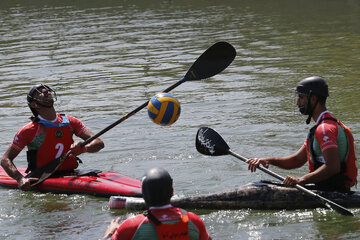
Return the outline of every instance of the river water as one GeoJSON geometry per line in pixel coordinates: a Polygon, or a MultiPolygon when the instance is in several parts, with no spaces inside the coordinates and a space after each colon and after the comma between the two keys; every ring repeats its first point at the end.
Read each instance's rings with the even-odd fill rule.
{"type": "MultiPolygon", "coordinates": [[[[166,168],[174,178],[176,195],[195,195],[230,190],[249,182],[273,178],[261,172],[249,173],[245,164],[230,156],[210,157],[199,154],[193,146],[197,129],[202,126],[212,127],[220,133],[234,151],[247,157],[281,156],[295,152],[301,145],[309,128],[305,123],[305,118],[294,110],[294,88],[300,79],[314,75],[324,76],[331,90],[327,108],[352,129],[358,148],[360,143],[360,80],[360,2],[355,0],[290,1],[286,0],[229,1],[225,0],[171,1],[112,1],[108,0],[98,1],[14,1],[1,0],[0,8],[0,153],[4,154],[18,128],[28,122],[30,112],[26,104],[26,93],[33,84],[44,83],[53,87],[59,96],[55,106],[58,112],[70,114],[80,119],[94,132],[98,132],[140,105],[152,96],[180,80],[200,54],[217,41],[227,41],[237,49],[237,56],[232,64],[223,72],[207,80],[187,82],[171,91],[181,102],[182,112],[178,121],[170,127],[161,127],[151,122],[144,109],[102,136],[106,146],[100,153],[82,155],[83,168],[117,171],[134,178],[140,178],[149,167],[160,166],[166,168]]],[[[42,194],[0,188],[0,239],[100,239],[111,218],[134,216],[137,212],[109,210],[107,198],[77,195],[42,194]]],[[[246,209],[234,211],[196,211],[204,221],[213,239],[360,239],[360,209],[351,209],[356,217],[345,217],[326,209],[288,211],[258,211],[246,209]]],[[[297,170],[287,171],[273,167],[269,168],[281,175],[291,174],[299,177],[307,171],[305,166],[297,170]]],[[[25,150],[14,160],[18,167],[26,167],[25,150]]]]}

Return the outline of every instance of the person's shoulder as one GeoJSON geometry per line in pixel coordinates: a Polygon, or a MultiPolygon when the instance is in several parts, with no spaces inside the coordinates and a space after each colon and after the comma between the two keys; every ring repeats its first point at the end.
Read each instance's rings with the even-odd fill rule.
{"type": "Polygon", "coordinates": [[[321,119],[320,118],[321,121],[315,131],[315,136],[316,136],[318,140],[325,141],[330,137],[332,138],[336,138],[337,137],[338,129],[338,124],[336,119],[331,113],[327,112],[324,114],[323,115],[321,119]]]}
{"type": "Polygon", "coordinates": [[[39,128],[39,124],[34,122],[29,122],[18,130],[14,137],[12,144],[12,146],[16,149],[20,151],[29,143],[30,143],[37,133],[39,128]]]}
{"type": "Polygon", "coordinates": [[[209,235],[209,234],[206,229],[205,224],[201,218],[196,214],[192,212],[187,212],[187,216],[188,216],[190,221],[197,229],[200,235],[199,234],[199,239],[206,240],[212,239],[211,238],[209,235]]]}
{"type": "Polygon", "coordinates": [[[121,225],[128,226],[128,227],[131,226],[137,225],[136,226],[144,220],[144,218],[146,218],[144,214],[141,214],[137,215],[133,217],[131,217],[125,220],[121,225]]]}
{"type": "Polygon", "coordinates": [[[139,215],[127,219],[123,222],[121,224],[114,234],[112,238],[113,239],[132,239],[138,227],[143,221],[145,217],[143,214],[139,214],[139,215]]]}
{"type": "Polygon", "coordinates": [[[196,214],[192,212],[187,212],[187,214],[189,218],[192,222],[195,222],[200,224],[204,224],[201,218],[196,214]]]}
{"type": "Polygon", "coordinates": [[[186,213],[187,215],[196,216],[197,216],[195,213],[188,211],[185,209],[172,206],[168,208],[168,211],[172,211],[176,212],[180,214],[182,214],[186,213]]]}
{"type": "Polygon", "coordinates": [[[187,214],[188,215],[195,218],[199,218],[200,220],[200,217],[196,214],[192,212],[188,211],[186,212],[187,214]]]}
{"type": "Polygon", "coordinates": [[[335,124],[337,123],[337,119],[333,114],[329,112],[325,112],[321,117],[321,119],[322,123],[326,123],[335,124]]]}
{"type": "Polygon", "coordinates": [[[75,124],[80,126],[78,127],[83,127],[83,124],[81,120],[73,116],[65,114],[62,114],[62,116],[64,116],[69,120],[70,124],[74,125],[75,124]]]}
{"type": "Polygon", "coordinates": [[[28,133],[34,131],[36,131],[39,125],[37,122],[31,121],[29,122],[28,123],[24,125],[18,130],[17,135],[20,134],[25,133],[23,132],[28,133]]]}
{"type": "Polygon", "coordinates": [[[337,120],[334,116],[334,115],[329,112],[325,112],[327,113],[324,113],[320,120],[321,122],[320,121],[319,125],[327,126],[330,126],[337,127],[338,123],[337,125],[337,120]]]}

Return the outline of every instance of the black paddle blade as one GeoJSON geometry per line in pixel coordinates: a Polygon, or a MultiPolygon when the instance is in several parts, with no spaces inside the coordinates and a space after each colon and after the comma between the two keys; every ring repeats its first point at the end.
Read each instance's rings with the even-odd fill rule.
{"type": "Polygon", "coordinates": [[[219,73],[228,67],[234,59],[236,55],[236,51],[234,47],[230,44],[226,42],[217,42],[205,51],[194,63],[191,67],[186,74],[184,78],[185,81],[198,80],[205,79],[213,76],[219,73]]]}
{"type": "Polygon", "coordinates": [[[35,187],[37,185],[41,183],[52,175],[59,167],[69,155],[70,154],[66,154],[52,161],[41,167],[36,169],[26,176],[28,178],[30,177],[35,178],[39,178],[38,180],[32,183],[31,182],[31,187],[35,187]]]}
{"type": "Polygon", "coordinates": [[[196,143],[195,143],[197,151],[206,155],[217,156],[230,154],[229,153],[230,148],[229,147],[222,137],[214,130],[210,128],[206,127],[201,127],[200,129],[199,127],[196,137],[196,143]]]}

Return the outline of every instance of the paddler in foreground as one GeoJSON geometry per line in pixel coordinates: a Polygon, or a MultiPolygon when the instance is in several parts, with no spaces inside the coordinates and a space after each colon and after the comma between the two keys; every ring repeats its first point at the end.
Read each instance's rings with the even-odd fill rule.
{"type": "Polygon", "coordinates": [[[19,189],[24,190],[31,190],[30,185],[32,181],[36,181],[38,176],[31,176],[32,171],[48,163],[66,153],[70,150],[71,154],[65,160],[57,171],[67,171],[77,168],[79,159],[76,157],[83,153],[87,152],[91,153],[100,151],[105,146],[101,139],[97,138],[85,146],[81,146],[79,142],[74,142],[72,135],[74,134],[84,140],[89,138],[94,135],[81,121],[74,117],[67,115],[63,115],[56,112],[53,104],[57,100],[55,91],[48,86],[43,84],[32,87],[28,93],[27,98],[28,105],[34,116],[30,118],[31,122],[21,128],[16,134],[12,143],[3,156],[1,160],[1,165],[10,177],[17,181],[19,189]],[[26,171],[30,177],[24,177],[17,169],[13,161],[26,145],[28,147],[27,156],[28,166],[26,171]]]}
{"type": "Polygon", "coordinates": [[[202,220],[195,214],[182,209],[173,207],[170,203],[170,200],[173,195],[173,180],[167,171],[161,168],[152,168],[146,172],[142,180],[142,189],[143,197],[147,206],[149,209],[144,213],[128,219],[126,220],[120,225],[121,218],[114,219],[107,228],[103,239],[114,239],[112,240],[121,239],[126,240],[135,239],[142,240],[172,239],[183,240],[187,239],[192,240],[207,240],[211,239],[202,220]]]}
{"type": "Polygon", "coordinates": [[[314,188],[319,190],[330,191],[349,192],[351,187],[355,185],[357,180],[357,170],[355,146],[353,137],[349,128],[344,125],[333,116],[326,108],[326,100],[328,96],[328,86],[326,82],[322,77],[314,76],[301,80],[296,87],[296,91],[298,98],[296,103],[301,113],[308,116],[306,123],[310,124],[311,118],[315,121],[315,125],[311,128],[305,141],[301,148],[295,153],[291,155],[283,157],[253,158],[248,160],[249,168],[253,173],[261,163],[264,167],[268,168],[270,164],[285,169],[293,169],[301,167],[308,161],[309,173],[299,178],[291,176],[287,176],[284,181],[284,185],[289,186],[311,184],[315,184],[314,188]]]}

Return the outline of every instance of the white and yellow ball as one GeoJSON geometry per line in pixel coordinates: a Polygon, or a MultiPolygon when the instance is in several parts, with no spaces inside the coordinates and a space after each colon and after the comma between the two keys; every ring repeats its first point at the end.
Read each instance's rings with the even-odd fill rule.
{"type": "Polygon", "coordinates": [[[158,93],[158,94],[151,98],[147,106],[148,110],[148,114],[150,118],[154,123],[159,124],[164,126],[173,124],[178,118],[179,118],[181,110],[180,104],[176,97],[168,93],[158,93]]]}

